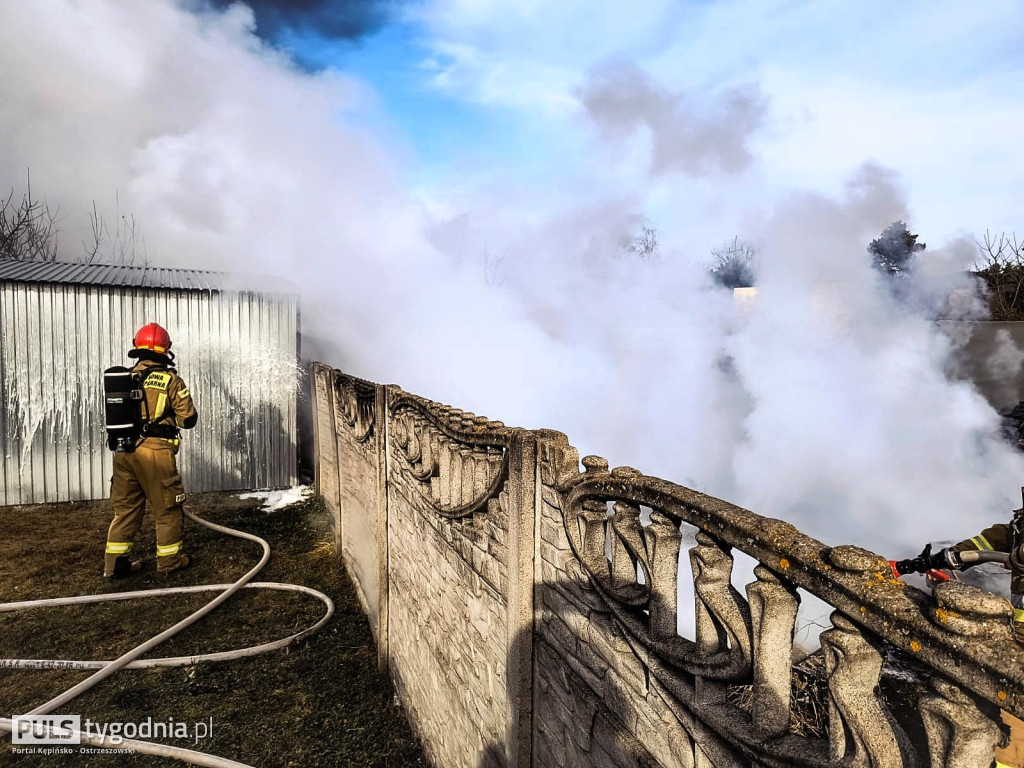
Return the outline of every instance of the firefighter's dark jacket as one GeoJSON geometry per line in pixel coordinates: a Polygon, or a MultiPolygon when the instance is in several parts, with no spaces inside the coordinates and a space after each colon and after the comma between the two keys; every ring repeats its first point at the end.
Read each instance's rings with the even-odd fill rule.
{"type": "MultiPolygon", "coordinates": [[[[997,523],[985,529],[977,535],[956,544],[953,548],[958,551],[966,551],[971,550],[1005,552],[1010,553],[1011,585],[1011,591],[1015,594],[1024,594],[1024,559],[1019,551],[1020,545],[1015,548],[1014,523],[997,523]]],[[[1014,520],[1021,520],[1022,510],[1014,510],[1014,520]]]]}

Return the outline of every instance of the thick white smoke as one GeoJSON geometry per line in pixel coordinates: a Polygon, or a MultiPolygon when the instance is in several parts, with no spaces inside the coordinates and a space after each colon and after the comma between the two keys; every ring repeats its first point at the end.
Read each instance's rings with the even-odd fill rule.
{"type": "Polygon", "coordinates": [[[649,133],[651,146],[650,169],[657,174],[678,170],[694,175],[705,175],[716,171],[735,172],[743,169],[753,160],[746,142],[763,121],[765,109],[764,101],[757,89],[747,86],[734,89],[704,104],[687,94],[675,93],[657,85],[642,69],[627,61],[608,61],[594,68],[580,94],[584,107],[597,126],[610,138],[618,140],[636,133],[643,126],[649,133]]]}
{"type": "Polygon", "coordinates": [[[750,139],[765,118],[764,98],[752,87],[698,97],[661,87],[633,65],[605,64],[579,76],[580,142],[597,141],[596,156],[618,155],[637,167],[601,185],[601,168],[563,180],[557,167],[543,188],[504,187],[499,177],[477,196],[457,189],[421,201],[405,181],[409,163],[398,131],[376,110],[373,88],[335,71],[309,75],[257,40],[251,12],[239,5],[221,13],[162,2],[40,0],[0,5],[0,72],[19,74],[0,78],[0,182],[17,190],[29,167],[35,192],[61,207],[62,252],[75,259],[87,237],[92,201],[112,219],[114,203],[135,215],[153,263],[282,275],[303,290],[303,324],[329,361],[347,370],[522,426],[560,428],[582,449],[717,494],[770,516],[782,517],[829,543],[857,543],[890,555],[906,555],[930,539],[967,537],[995,519],[1005,519],[1024,468],[1020,459],[994,437],[998,418],[969,384],[949,382],[944,374],[952,344],[928,313],[959,279],[961,250],[930,243],[914,296],[896,296],[871,267],[864,244],[909,210],[894,173],[865,164],[837,200],[795,191],[769,214],[729,206],[730,176],[757,162],[750,139]],[[741,222],[762,253],[761,292],[746,310],[706,278],[707,248],[734,235],[721,222],[741,222]],[[659,257],[643,261],[623,246],[643,222],[647,184],[673,190],[659,199],[666,219],[659,257]],[[711,221],[702,202],[710,189],[721,202],[711,221]]]}

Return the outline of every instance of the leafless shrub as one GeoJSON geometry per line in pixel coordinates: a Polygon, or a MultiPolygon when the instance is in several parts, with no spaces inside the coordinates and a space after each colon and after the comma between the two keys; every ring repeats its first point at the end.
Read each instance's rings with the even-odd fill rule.
{"type": "Polygon", "coordinates": [[[652,261],[658,256],[659,250],[659,242],[657,230],[649,220],[645,219],[638,234],[632,240],[627,247],[627,251],[637,256],[642,260],[647,261],[652,261]]]}
{"type": "Polygon", "coordinates": [[[983,280],[988,290],[988,303],[992,320],[1024,320],[1024,241],[1018,241],[1016,234],[993,236],[987,230],[983,241],[978,243],[979,256],[975,264],[974,273],[983,280]]]}
{"type": "Polygon", "coordinates": [[[144,239],[141,237],[134,214],[124,214],[120,212],[119,197],[115,197],[115,223],[112,233],[103,216],[98,211],[94,200],[90,214],[91,241],[83,243],[83,256],[81,261],[88,264],[99,263],[129,266],[148,266],[150,262],[144,239]]]}
{"type": "Polygon", "coordinates": [[[58,244],[58,210],[51,210],[47,202],[38,200],[32,197],[30,174],[27,178],[26,190],[20,201],[16,201],[13,189],[0,205],[0,260],[42,261],[51,262],[57,260],[58,244]]]}
{"type": "MultiPolygon", "coordinates": [[[[13,188],[5,200],[0,198],[0,260],[36,261],[49,262],[57,261],[59,257],[59,207],[54,211],[45,200],[38,200],[33,196],[30,173],[27,174],[26,190],[18,201],[13,188]]],[[[149,266],[150,259],[134,215],[121,213],[119,199],[116,198],[114,227],[109,226],[94,202],[90,214],[90,240],[82,244],[83,252],[78,261],[89,264],[96,263],[130,266],[149,266]]]]}
{"type": "Polygon", "coordinates": [[[490,288],[498,288],[504,285],[505,278],[502,274],[502,265],[505,259],[505,254],[499,256],[492,254],[488,249],[484,254],[484,277],[486,285],[490,288]]]}
{"type": "Polygon", "coordinates": [[[714,282],[726,288],[739,288],[754,287],[756,283],[757,251],[752,244],[746,241],[739,241],[738,236],[731,242],[711,250],[712,262],[709,271],[714,282]]]}

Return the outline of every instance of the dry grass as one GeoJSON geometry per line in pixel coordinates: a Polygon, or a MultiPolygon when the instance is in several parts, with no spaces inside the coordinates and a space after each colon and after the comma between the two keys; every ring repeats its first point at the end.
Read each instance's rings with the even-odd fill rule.
{"type": "MultiPolygon", "coordinates": [[[[828,689],[824,665],[824,658],[819,654],[812,654],[793,667],[791,681],[791,712],[790,727],[792,733],[806,737],[828,739],[828,689]]],[[[753,697],[753,688],[749,685],[738,685],[729,687],[728,702],[747,713],[751,712],[753,697]]]]}
{"type": "MultiPolygon", "coordinates": [[[[64,712],[86,716],[96,722],[158,720],[194,722],[214,718],[213,737],[196,745],[172,738],[165,741],[261,766],[424,766],[423,754],[400,709],[394,706],[391,681],[377,672],[375,649],[367,621],[331,545],[322,504],[313,501],[268,514],[228,494],[209,494],[190,498],[190,509],[206,519],[262,535],[272,545],[273,557],[257,579],[302,584],[324,591],[337,603],[335,618],[316,635],[287,649],[243,660],[155,670],[123,670],[66,706],[64,712]]],[[[0,602],[178,585],[230,582],[250,568],[260,554],[256,546],[190,524],[186,534],[186,550],[197,555],[194,567],[165,579],[156,577],[151,559],[144,573],[112,584],[101,578],[103,544],[110,513],[106,502],[0,508],[0,602]]],[[[204,595],[0,614],[0,658],[111,659],[172,624],[211,597],[204,595]]],[[[154,656],[180,655],[238,648],[288,635],[316,621],[323,609],[319,601],[291,593],[245,590],[217,611],[155,650],[154,656]]],[[[89,673],[70,671],[0,670],[0,710],[6,715],[27,711],[78,682],[89,673]]],[[[106,766],[181,765],[145,756],[103,755],[92,760],[106,766]]],[[[135,551],[152,553],[154,544],[151,518],[147,517],[135,551]]],[[[65,766],[68,758],[32,756],[32,766],[65,766]]],[[[8,739],[0,745],[0,765],[13,759],[8,739]]]]}

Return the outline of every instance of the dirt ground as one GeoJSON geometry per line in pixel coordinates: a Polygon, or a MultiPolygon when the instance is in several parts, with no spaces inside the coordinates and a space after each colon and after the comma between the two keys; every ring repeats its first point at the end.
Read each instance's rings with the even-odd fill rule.
{"type": "MultiPolygon", "coordinates": [[[[247,659],[186,667],[121,671],[57,712],[82,715],[97,723],[142,721],[213,722],[212,736],[195,744],[193,739],[153,739],[258,766],[361,766],[387,768],[427,765],[401,709],[395,706],[390,679],[378,673],[372,635],[350,583],[332,548],[326,512],[316,498],[269,514],[258,509],[260,503],[225,493],[190,496],[189,508],[201,517],[265,537],[272,547],[272,559],[256,579],[306,585],[325,592],[336,602],[336,616],[317,634],[286,649],[247,659]]],[[[105,501],[0,508],[0,602],[232,581],[252,567],[260,555],[258,546],[187,523],[186,550],[197,557],[193,568],[159,579],[153,564],[155,542],[151,517],[146,518],[134,552],[148,555],[146,571],[122,581],[109,582],[101,577],[103,545],[111,511],[105,501]]],[[[0,614],[0,658],[112,659],[182,618],[213,596],[208,594],[0,614]]],[[[150,656],[173,656],[233,649],[277,639],[314,623],[323,612],[320,601],[296,594],[244,589],[224,606],[157,649],[150,656]]],[[[30,710],[87,677],[89,672],[0,669],[0,717],[30,710]]],[[[41,756],[13,754],[9,737],[0,737],[0,766],[179,766],[183,763],[142,755],[41,756]]],[[[1024,724],[1015,721],[1013,743],[997,755],[1008,766],[1024,768],[1024,724]]]]}
{"type": "MultiPolygon", "coordinates": [[[[272,547],[272,558],[256,580],[302,584],[326,592],[336,603],[336,615],[319,633],[286,649],[241,660],[148,670],[122,670],[59,710],[98,722],[212,722],[212,736],[194,744],[194,739],[153,739],[259,766],[425,766],[421,750],[400,708],[395,705],[390,679],[378,673],[372,635],[350,583],[332,548],[325,511],[315,498],[270,514],[259,510],[259,503],[225,493],[190,496],[189,509],[201,517],[265,537],[272,547]]],[[[155,544],[151,517],[147,515],[134,554],[149,554],[146,571],[113,584],[101,577],[103,548],[111,511],[105,501],[0,508],[0,602],[233,581],[253,566],[261,553],[256,544],[231,538],[187,522],[185,550],[196,557],[193,567],[174,575],[157,577],[153,560],[155,544]]],[[[168,627],[214,596],[206,594],[0,614],[0,658],[112,659],[168,627]]],[[[324,606],[311,596],[245,589],[218,610],[153,651],[151,657],[178,656],[239,648],[283,637],[317,621],[324,606]]],[[[90,672],[59,670],[0,670],[0,717],[28,711],[87,677],[90,672]]],[[[48,756],[13,754],[9,735],[0,740],[0,765],[179,766],[179,762],[141,755],[48,756]]]]}

